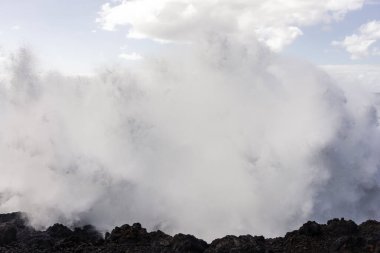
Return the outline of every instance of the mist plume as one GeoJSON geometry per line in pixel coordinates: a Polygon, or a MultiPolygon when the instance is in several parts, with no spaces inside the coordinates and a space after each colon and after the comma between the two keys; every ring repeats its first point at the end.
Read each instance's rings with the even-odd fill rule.
{"type": "Polygon", "coordinates": [[[190,43],[179,45],[158,55],[148,57],[132,68],[103,68],[95,76],[84,77],[62,75],[58,72],[39,72],[30,51],[23,49],[9,59],[2,71],[0,83],[0,212],[20,210],[28,213],[32,226],[43,227],[59,222],[69,225],[80,223],[92,223],[101,230],[125,223],[141,222],[150,229],[161,229],[170,233],[181,231],[209,239],[228,234],[263,234],[267,236],[280,235],[312,218],[324,222],[329,218],[342,216],[359,221],[370,218],[379,218],[379,132],[377,110],[367,91],[353,92],[356,88],[332,79],[326,72],[310,64],[274,53],[253,39],[248,42],[227,34],[214,32],[204,34],[190,43]]]}

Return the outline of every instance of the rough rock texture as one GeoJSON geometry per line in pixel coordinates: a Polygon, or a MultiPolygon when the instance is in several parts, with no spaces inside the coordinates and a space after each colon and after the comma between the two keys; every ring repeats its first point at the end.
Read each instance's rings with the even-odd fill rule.
{"type": "Polygon", "coordinates": [[[91,252],[156,253],[273,253],[287,252],[296,253],[302,252],[321,253],[331,252],[358,253],[380,253],[380,222],[370,220],[359,225],[343,219],[334,219],[323,225],[310,221],[306,223],[298,230],[287,233],[283,238],[266,239],[261,236],[246,235],[242,236],[228,236],[215,240],[209,244],[191,235],[178,234],[172,237],[160,231],[148,232],[137,223],[114,228],[111,233],[106,233],[104,237],[93,226],[89,225],[79,228],[70,229],[60,224],[56,224],[43,231],[37,231],[29,226],[22,213],[11,213],[9,214],[0,214],[0,252],[91,252]]]}

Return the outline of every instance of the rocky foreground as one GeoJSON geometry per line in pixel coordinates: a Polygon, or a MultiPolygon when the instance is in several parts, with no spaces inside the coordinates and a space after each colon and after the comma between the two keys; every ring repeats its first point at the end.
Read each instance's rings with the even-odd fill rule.
{"type": "Polygon", "coordinates": [[[376,221],[368,221],[358,225],[353,222],[342,219],[330,220],[325,226],[314,222],[309,222],[305,224],[298,230],[286,234],[284,238],[266,239],[261,236],[246,235],[242,236],[228,236],[215,240],[210,244],[191,235],[178,234],[172,237],[160,231],[148,233],[140,224],[126,225],[114,228],[111,233],[106,233],[104,237],[94,227],[89,225],[71,230],[67,227],[60,224],[56,224],[50,227],[45,231],[37,231],[29,226],[21,213],[12,213],[8,214],[0,214],[0,252],[109,252],[140,253],[245,253],[306,252],[318,253],[335,252],[361,252],[380,252],[380,223],[376,221]]]}

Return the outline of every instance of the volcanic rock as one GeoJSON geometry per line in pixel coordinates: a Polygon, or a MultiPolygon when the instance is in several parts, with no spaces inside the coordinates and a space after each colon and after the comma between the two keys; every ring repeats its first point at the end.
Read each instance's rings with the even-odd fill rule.
{"type": "Polygon", "coordinates": [[[131,226],[126,224],[115,228],[103,236],[95,227],[88,225],[81,227],[69,228],[61,224],[55,224],[44,231],[38,231],[29,226],[25,215],[21,213],[12,213],[8,214],[0,214],[0,253],[53,252],[79,252],[86,253],[93,252],[116,253],[120,252],[127,253],[301,253],[305,252],[318,253],[334,252],[349,253],[380,253],[380,223],[371,219],[359,225],[350,220],[340,219],[333,219],[324,224],[319,224],[313,221],[307,222],[297,230],[288,233],[283,237],[266,239],[262,236],[253,236],[249,235],[237,236],[230,235],[213,241],[209,244],[191,235],[179,234],[171,236],[159,231],[149,232],[137,222],[131,226]]]}

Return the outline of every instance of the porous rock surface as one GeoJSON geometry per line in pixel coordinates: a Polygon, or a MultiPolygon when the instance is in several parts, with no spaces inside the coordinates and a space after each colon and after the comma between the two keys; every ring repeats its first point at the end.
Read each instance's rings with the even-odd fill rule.
{"type": "Polygon", "coordinates": [[[227,236],[213,241],[209,244],[191,235],[178,234],[174,236],[170,236],[160,231],[148,232],[139,223],[114,228],[111,232],[103,235],[90,225],[72,229],[60,224],[56,224],[43,231],[38,231],[29,226],[22,213],[12,213],[8,214],[0,214],[0,253],[49,252],[76,252],[139,253],[281,253],[298,253],[302,252],[321,253],[331,252],[358,253],[380,253],[380,222],[370,220],[359,225],[350,220],[334,219],[323,225],[310,221],[306,223],[298,230],[287,233],[284,237],[267,239],[261,236],[244,235],[240,236],[227,236]]]}

